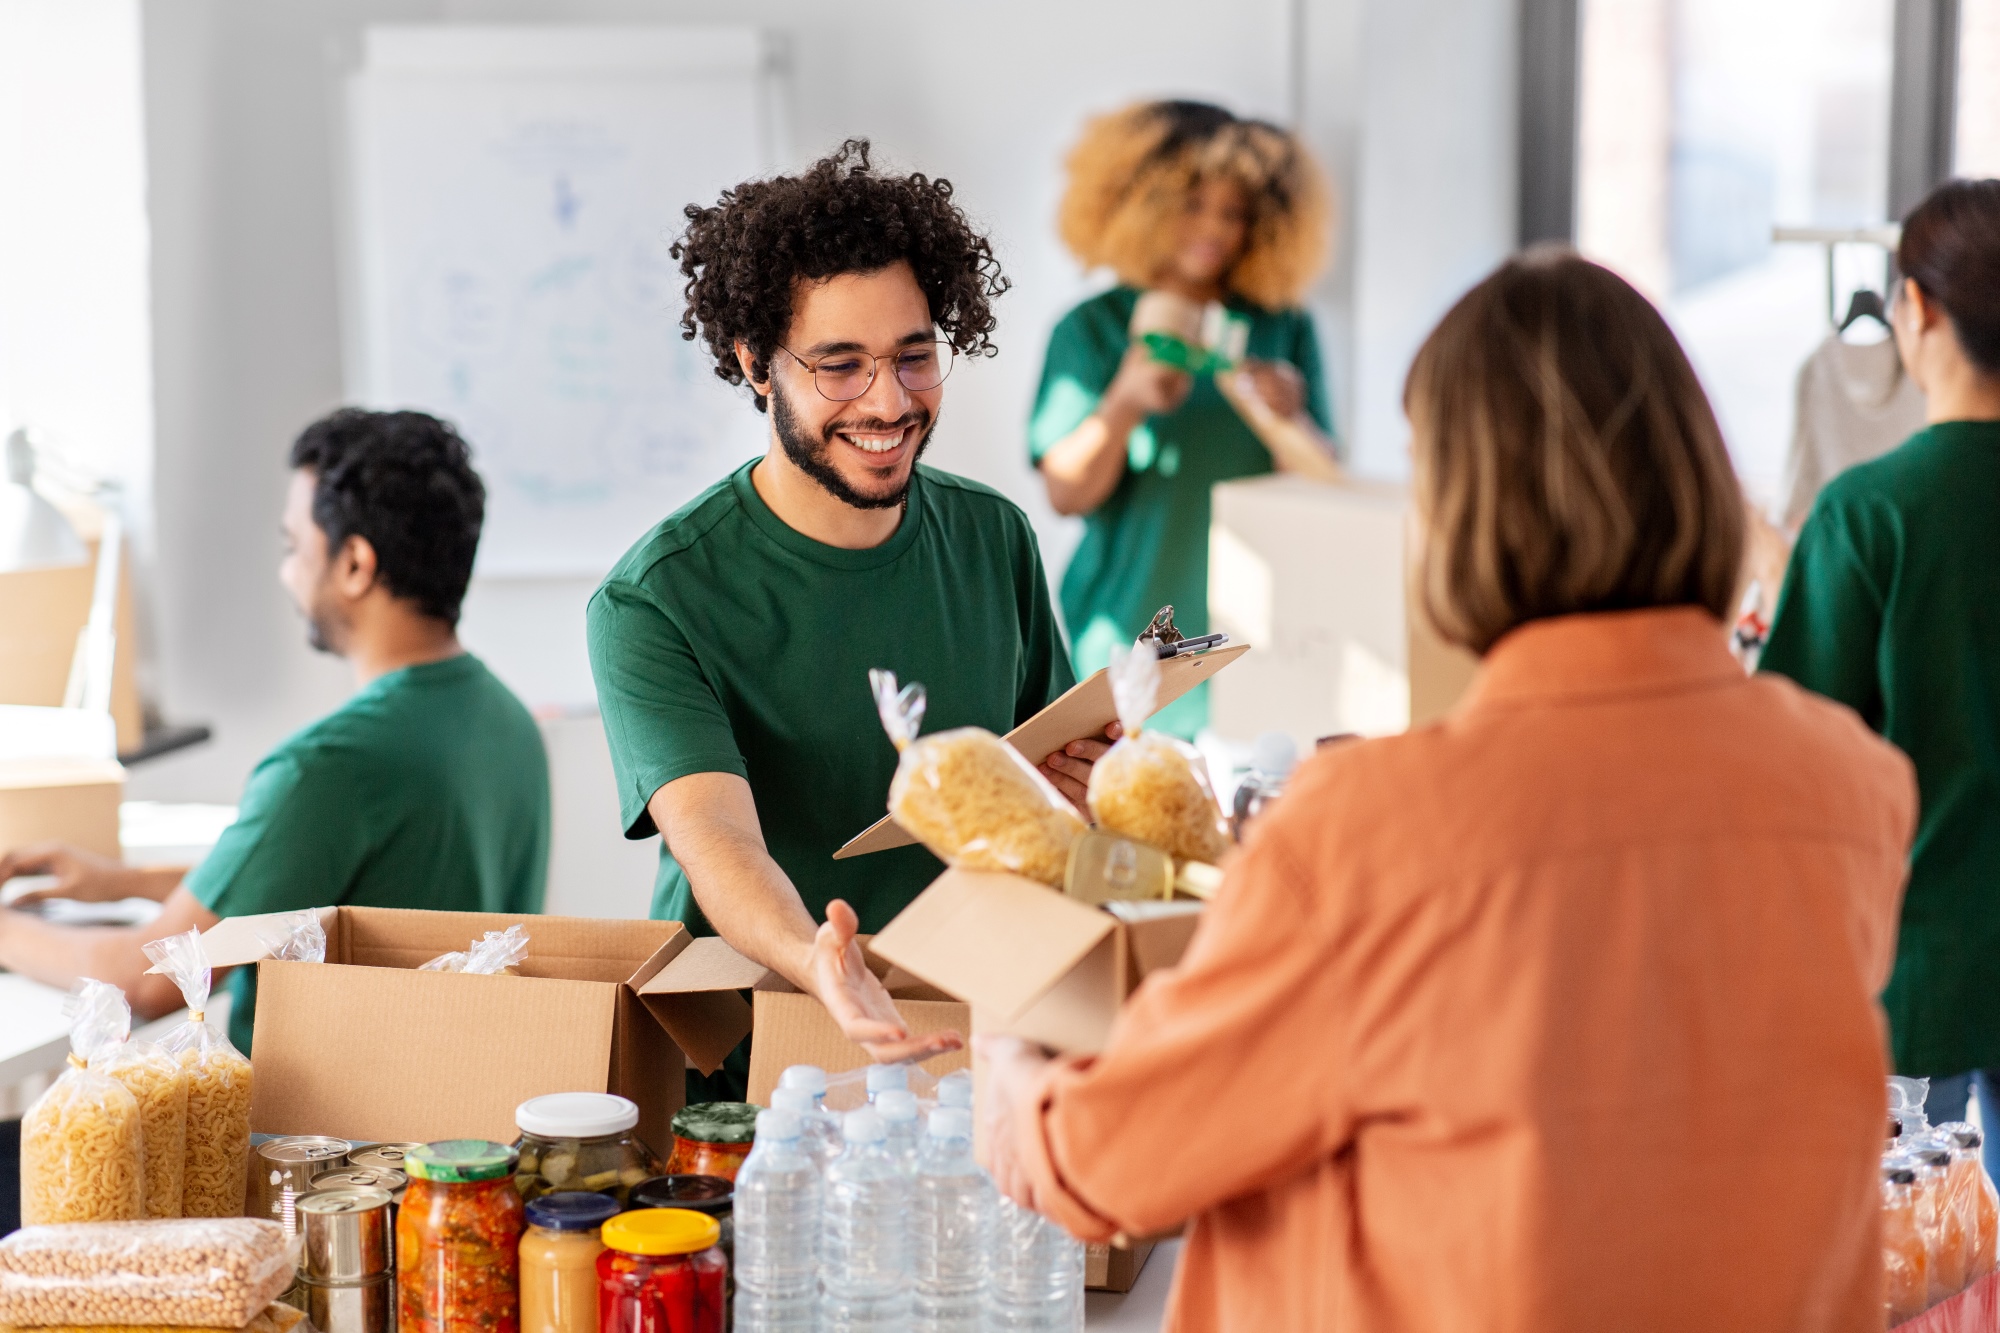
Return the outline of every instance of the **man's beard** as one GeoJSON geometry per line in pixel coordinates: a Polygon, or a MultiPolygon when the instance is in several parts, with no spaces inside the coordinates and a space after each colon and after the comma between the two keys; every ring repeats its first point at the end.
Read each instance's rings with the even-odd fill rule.
{"type": "Polygon", "coordinates": [[[856,509],[887,509],[902,506],[915,475],[915,464],[920,461],[935,429],[935,420],[926,412],[915,410],[893,423],[874,418],[836,419],[827,425],[818,439],[809,438],[780,387],[773,382],[770,397],[775,432],[789,460],[837,500],[856,509]],[[893,491],[879,495],[865,495],[853,489],[829,459],[837,429],[885,430],[916,425],[922,432],[912,458],[909,476],[893,491]]]}

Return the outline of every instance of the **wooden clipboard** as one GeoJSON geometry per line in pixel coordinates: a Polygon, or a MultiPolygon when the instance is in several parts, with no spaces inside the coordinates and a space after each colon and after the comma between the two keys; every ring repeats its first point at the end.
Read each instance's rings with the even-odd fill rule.
{"type": "MultiPolygon", "coordinates": [[[[1100,669],[1004,736],[1033,765],[1075,739],[1100,735],[1118,717],[1106,670],[1100,669]]],[[[1230,644],[1205,651],[1160,661],[1160,691],[1156,709],[1165,707],[1248,651],[1249,644],[1230,644]]],[[[844,859],[914,844],[917,840],[886,815],[835,851],[833,859],[844,859]]]]}

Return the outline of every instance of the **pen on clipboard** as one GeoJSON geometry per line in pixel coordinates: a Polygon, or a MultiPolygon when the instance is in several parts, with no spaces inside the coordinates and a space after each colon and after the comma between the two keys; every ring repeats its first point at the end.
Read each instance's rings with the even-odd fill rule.
{"type": "Polygon", "coordinates": [[[1155,645],[1158,656],[1163,659],[1201,652],[1225,644],[1228,640],[1227,633],[1213,633],[1207,635],[1185,638],[1170,642],[1160,642],[1155,645]]]}

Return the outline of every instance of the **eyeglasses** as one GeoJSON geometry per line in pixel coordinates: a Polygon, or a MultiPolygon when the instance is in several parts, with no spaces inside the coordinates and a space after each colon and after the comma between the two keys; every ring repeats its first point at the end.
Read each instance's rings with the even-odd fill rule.
{"type": "Polygon", "coordinates": [[[886,358],[859,352],[837,352],[810,363],[789,349],[779,346],[810,374],[820,395],[830,401],[845,402],[863,397],[873,384],[880,361],[892,361],[897,379],[910,392],[922,392],[937,388],[953,369],[955,353],[951,343],[940,341],[905,346],[886,358]]]}

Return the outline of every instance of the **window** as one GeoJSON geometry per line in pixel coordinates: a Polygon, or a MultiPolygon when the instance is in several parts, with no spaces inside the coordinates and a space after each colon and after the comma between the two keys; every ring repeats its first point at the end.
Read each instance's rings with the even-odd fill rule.
{"type": "Polygon", "coordinates": [[[1959,57],[1953,170],[1959,176],[1987,177],[2000,176],[2000,0],[1960,0],[1959,57]]]}

